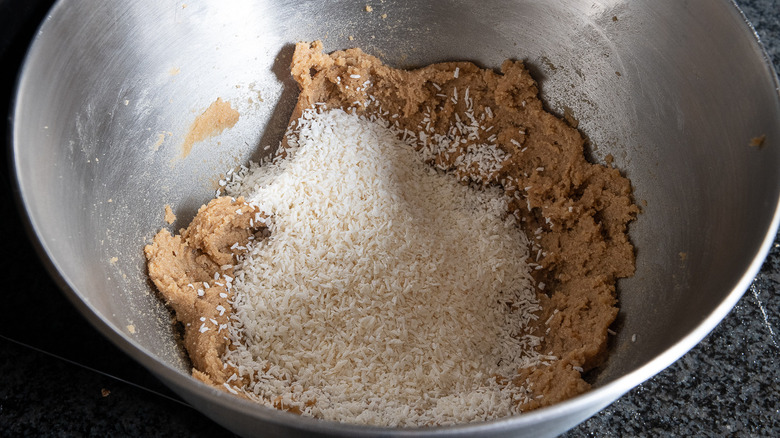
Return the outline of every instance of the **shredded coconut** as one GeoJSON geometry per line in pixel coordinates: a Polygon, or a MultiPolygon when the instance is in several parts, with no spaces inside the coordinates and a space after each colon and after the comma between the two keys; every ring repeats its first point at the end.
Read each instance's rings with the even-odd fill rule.
{"type": "MultiPolygon", "coordinates": [[[[227,350],[223,359],[235,367],[246,385],[232,387],[263,403],[295,407],[305,415],[337,421],[392,426],[421,426],[489,420],[518,413],[518,406],[532,398],[529,388],[511,383],[518,370],[549,360],[535,351],[542,339],[531,335],[528,326],[540,310],[528,264],[528,240],[507,212],[507,201],[500,189],[493,187],[477,189],[458,182],[457,178],[426,165],[422,154],[415,151],[413,137],[402,143],[386,122],[373,122],[335,108],[324,112],[306,110],[288,135],[288,149],[271,162],[238,171],[226,190],[233,197],[243,196],[267,215],[270,237],[251,241],[234,271],[232,313],[228,330],[235,349],[227,350]]],[[[464,165],[486,161],[485,172],[494,172],[504,156],[501,150],[489,146],[484,152],[468,151],[464,165]]]]}

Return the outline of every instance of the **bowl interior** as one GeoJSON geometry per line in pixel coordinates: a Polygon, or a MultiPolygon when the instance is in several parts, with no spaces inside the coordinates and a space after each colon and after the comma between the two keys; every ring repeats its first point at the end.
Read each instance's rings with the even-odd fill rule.
{"type": "MultiPolygon", "coordinates": [[[[643,212],[629,229],[637,252],[637,275],[619,283],[620,315],[610,357],[602,370],[592,376],[595,390],[585,396],[607,403],[629,388],[618,379],[633,374],[635,384],[657,372],[697,342],[731,308],[757,270],[777,227],[780,184],[780,107],[777,78],[744,18],[730,1],[634,2],[611,0],[572,1],[412,2],[385,0],[366,12],[365,2],[265,1],[167,3],[148,0],[115,4],[63,0],[52,11],[30,51],[19,82],[13,122],[13,151],[21,198],[42,249],[74,301],[111,338],[161,376],[181,375],[174,387],[187,393],[188,362],[173,336],[169,314],[147,282],[142,248],[163,225],[164,206],[170,205],[177,217],[174,228],[185,227],[200,205],[212,197],[221,173],[266,153],[262,146],[279,144],[298,91],[288,72],[294,42],[322,38],[328,51],[357,46],[397,67],[415,67],[438,61],[469,60],[486,67],[498,67],[505,58],[525,59],[550,110],[558,114],[571,113],[590,142],[589,158],[602,163],[608,155],[631,180],[643,212]],[[221,135],[197,144],[187,158],[180,158],[181,145],[193,119],[218,97],[231,102],[241,114],[239,122],[221,135]]],[[[556,430],[573,425],[562,421],[556,430]]]]}

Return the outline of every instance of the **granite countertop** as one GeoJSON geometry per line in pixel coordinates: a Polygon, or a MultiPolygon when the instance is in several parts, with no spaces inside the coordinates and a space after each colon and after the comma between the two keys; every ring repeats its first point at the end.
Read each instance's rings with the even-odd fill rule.
{"type": "MultiPolygon", "coordinates": [[[[0,436],[233,436],[189,406],[91,327],[60,292],[33,251],[16,212],[6,154],[2,154],[2,197],[7,213],[0,219],[3,235],[3,264],[2,317],[0,321],[0,436]]],[[[755,281],[723,322],[696,347],[663,372],[639,386],[590,419],[566,433],[565,437],[604,436],[780,436],[780,257],[780,234],[755,281]]],[[[0,27],[6,34],[0,42],[0,68],[3,82],[0,88],[0,107],[8,109],[15,75],[25,50],[52,1],[0,0],[0,27]]],[[[739,4],[763,41],[776,70],[780,70],[780,0],[738,0],[739,4]]],[[[1,124],[1,138],[8,138],[7,124],[1,124]]]]}

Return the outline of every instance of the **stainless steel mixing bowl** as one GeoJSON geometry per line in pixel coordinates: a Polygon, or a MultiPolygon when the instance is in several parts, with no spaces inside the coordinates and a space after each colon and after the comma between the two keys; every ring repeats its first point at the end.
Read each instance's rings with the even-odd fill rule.
{"type": "Polygon", "coordinates": [[[372,1],[373,11],[366,11],[366,1],[153,1],[114,2],[63,0],[54,7],[30,50],[19,81],[13,113],[13,157],[21,199],[42,254],[71,300],[98,329],[202,412],[232,430],[245,435],[301,434],[380,435],[553,435],[574,426],[673,362],[706,335],[732,308],[758,270],[778,227],[780,190],[780,104],[777,78],[749,25],[735,5],[727,1],[518,0],[508,1],[372,1]],[[187,362],[174,338],[169,315],[146,281],[142,247],[163,224],[163,207],[172,204],[182,227],[214,193],[214,184],[228,168],[261,156],[264,145],[278,143],[297,93],[287,71],[294,41],[323,39],[327,50],[358,46],[396,66],[416,66],[444,60],[469,60],[494,68],[505,58],[526,59],[552,112],[570,111],[592,143],[590,158],[602,162],[608,154],[632,181],[643,212],[629,230],[637,249],[637,275],[618,284],[621,310],[610,358],[595,378],[593,390],[570,401],[512,418],[458,427],[398,430],[352,426],[316,420],[260,407],[205,386],[190,377],[187,362]],[[177,155],[190,124],[217,96],[237,104],[242,117],[235,128],[196,146],[186,160],[177,155]]]}

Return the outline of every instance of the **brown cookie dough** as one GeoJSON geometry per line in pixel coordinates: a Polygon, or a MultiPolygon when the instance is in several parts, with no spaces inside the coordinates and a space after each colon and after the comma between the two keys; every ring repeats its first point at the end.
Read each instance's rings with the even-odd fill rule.
{"type": "Polygon", "coordinates": [[[165,205],[164,215],[164,219],[168,224],[172,224],[176,221],[176,217],[170,205],[165,205]]]}
{"type": "MultiPolygon", "coordinates": [[[[604,361],[608,328],[617,315],[615,280],[634,274],[634,252],[627,236],[627,225],[639,211],[631,199],[631,184],[617,170],[585,161],[583,136],[575,129],[543,109],[536,84],[520,61],[506,61],[499,72],[480,68],[469,62],[440,63],[411,71],[393,69],[356,48],[324,55],[321,43],[298,43],[293,57],[292,74],[302,90],[290,121],[293,127],[304,110],[313,107],[338,108],[389,122],[406,138],[413,138],[433,166],[453,172],[467,183],[502,186],[512,200],[508,214],[515,214],[532,243],[530,261],[539,285],[538,296],[543,308],[538,316],[536,332],[543,339],[539,352],[550,356],[549,365],[522,371],[519,378],[532,388],[534,399],[520,407],[524,410],[549,405],[586,391],[590,387],[580,375],[604,361]]],[[[176,236],[163,229],[146,249],[150,277],[184,326],[184,343],[193,362],[195,377],[233,392],[225,380],[234,372],[220,359],[229,341],[219,330],[228,320],[230,291],[224,278],[234,275],[231,266],[241,249],[261,224],[248,221],[257,212],[242,201],[222,197],[202,208],[189,227],[176,236]]]]}
{"type": "Polygon", "coordinates": [[[580,375],[603,362],[607,344],[607,329],[618,314],[615,286],[616,279],[633,275],[635,264],[634,251],[627,235],[627,224],[639,213],[631,198],[631,183],[615,169],[590,163],[584,158],[584,139],[578,131],[559,118],[545,111],[539,98],[537,85],[521,61],[504,61],[500,73],[465,62],[440,63],[410,71],[394,69],[384,65],[376,58],[355,48],[324,55],[321,42],[297,44],[291,72],[302,89],[292,119],[292,123],[307,109],[318,103],[388,120],[407,135],[416,135],[419,148],[429,148],[425,140],[443,136],[449,147],[436,149],[430,161],[433,165],[453,172],[466,180],[486,185],[501,185],[514,200],[509,211],[517,216],[533,244],[531,261],[540,285],[539,298],[543,307],[539,319],[538,334],[544,336],[540,352],[557,357],[550,366],[524,371],[519,378],[530,380],[536,398],[522,409],[545,406],[574,396],[590,388],[580,375]],[[471,148],[483,148],[487,143],[504,152],[498,169],[489,173],[475,164],[465,165],[460,157],[468,155],[471,148]]]}
{"type": "Polygon", "coordinates": [[[228,320],[232,310],[229,302],[235,257],[242,253],[247,243],[262,225],[252,220],[258,212],[241,198],[234,200],[229,197],[220,197],[201,207],[190,225],[174,237],[167,229],[162,229],[144,249],[148,264],[149,276],[175,314],[176,318],[184,327],[183,343],[188,352],[193,365],[193,375],[202,381],[221,386],[234,371],[225,367],[221,357],[228,345],[227,330],[228,320]]]}
{"type": "MultiPolygon", "coordinates": [[[[181,147],[180,158],[186,158],[192,150],[194,144],[220,134],[225,130],[233,127],[238,122],[240,115],[236,110],[232,108],[230,103],[217,98],[203,113],[196,117],[189,130],[181,147]]],[[[165,139],[163,135],[160,139],[165,139]]]]}

